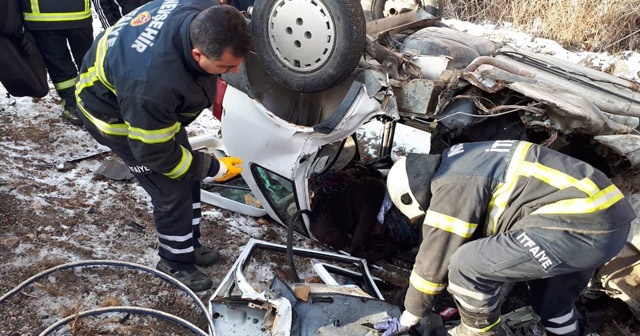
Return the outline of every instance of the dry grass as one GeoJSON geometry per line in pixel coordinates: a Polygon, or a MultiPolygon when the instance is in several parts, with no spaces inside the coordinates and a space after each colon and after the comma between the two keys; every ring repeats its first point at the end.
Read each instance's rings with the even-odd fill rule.
{"type": "Polygon", "coordinates": [[[556,40],[571,49],[582,49],[590,51],[605,51],[614,52],[624,50],[631,50],[636,51],[640,49],[640,0],[453,0],[444,2],[443,16],[473,22],[511,22],[517,28],[540,37],[556,40]]]}

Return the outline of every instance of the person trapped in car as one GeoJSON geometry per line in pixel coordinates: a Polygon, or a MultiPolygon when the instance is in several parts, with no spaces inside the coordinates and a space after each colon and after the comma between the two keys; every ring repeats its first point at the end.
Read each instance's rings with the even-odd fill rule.
{"type": "Polygon", "coordinates": [[[386,187],[381,175],[370,173],[374,170],[360,166],[356,166],[337,171],[331,170],[318,174],[312,174],[309,179],[309,188],[311,192],[311,200],[310,231],[317,240],[337,250],[349,249],[350,255],[365,259],[371,263],[394,254],[403,247],[416,245],[419,236],[418,225],[412,225],[407,218],[391,205],[391,201],[386,196],[386,187]],[[386,208],[384,201],[388,203],[386,208]]]}
{"type": "Polygon", "coordinates": [[[192,150],[185,129],[205,108],[211,107],[216,95],[216,82],[219,74],[237,71],[251,47],[251,35],[245,18],[237,9],[208,0],[165,0],[151,2],[133,10],[97,38],[84,59],[76,90],[81,117],[87,130],[98,142],[111,148],[129,167],[140,184],[151,197],[154,222],[158,235],[160,260],[156,267],[181,281],[194,291],[203,291],[212,287],[213,281],[195,267],[212,265],[220,257],[217,250],[200,244],[200,181],[210,176],[221,182],[237,175],[241,170],[239,158],[227,157],[219,160],[205,153],[192,150]]]}
{"type": "Polygon", "coordinates": [[[455,300],[461,316],[461,324],[448,332],[452,336],[506,335],[500,319],[500,291],[504,283],[527,282],[531,293],[532,307],[540,317],[548,335],[580,335],[574,304],[596,268],[616,255],[625,244],[632,220],[637,216],[619,189],[601,172],[584,162],[538,145],[522,141],[495,141],[457,144],[444,151],[442,155],[410,154],[395,163],[388,174],[387,187],[394,204],[411,219],[423,218],[423,238],[410,278],[410,285],[404,302],[405,310],[400,317],[386,318],[376,325],[387,336],[415,325],[431,309],[438,294],[447,289],[455,300]]]}

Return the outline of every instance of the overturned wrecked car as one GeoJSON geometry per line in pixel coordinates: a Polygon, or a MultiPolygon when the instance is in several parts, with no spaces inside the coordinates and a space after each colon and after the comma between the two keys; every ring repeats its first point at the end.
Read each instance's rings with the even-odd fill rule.
{"type": "MultiPolygon", "coordinates": [[[[395,125],[403,124],[431,133],[431,152],[437,153],[458,142],[503,139],[520,139],[538,143],[576,155],[607,172],[606,161],[612,154],[632,165],[640,164],[640,134],[638,130],[640,111],[639,84],[548,56],[508,47],[446,27],[436,18],[423,11],[415,10],[364,23],[366,30],[361,32],[366,38],[356,66],[351,69],[346,78],[319,90],[314,73],[308,73],[308,79],[300,74],[286,86],[281,83],[287,80],[287,62],[276,63],[281,69],[280,79],[276,80],[266,66],[267,54],[295,48],[305,51],[304,45],[297,47],[296,41],[279,41],[276,36],[270,40],[274,45],[260,53],[250,54],[238,74],[226,74],[221,85],[222,105],[228,113],[216,112],[225,130],[222,139],[206,138],[195,139],[194,146],[224,148],[229,154],[242,157],[246,162],[243,177],[269,216],[284,224],[292,215],[286,211],[292,203],[281,199],[288,195],[296,204],[296,210],[309,209],[307,180],[311,174],[344,167],[332,167],[338,157],[359,160],[356,152],[352,158],[343,149],[354,146],[352,136],[359,127],[373,119],[385,122],[386,130],[379,158],[390,155],[395,125]],[[286,179],[270,187],[260,180],[271,179],[286,179]],[[251,134],[251,144],[245,143],[246,134],[251,134]]],[[[330,73],[332,69],[330,62],[315,65],[330,73]]],[[[345,35],[331,29],[334,41],[345,35]]],[[[277,15],[275,6],[269,15],[277,15]]],[[[318,13],[331,13],[325,8],[318,13]]],[[[286,32],[287,22],[281,22],[286,32]]]]}

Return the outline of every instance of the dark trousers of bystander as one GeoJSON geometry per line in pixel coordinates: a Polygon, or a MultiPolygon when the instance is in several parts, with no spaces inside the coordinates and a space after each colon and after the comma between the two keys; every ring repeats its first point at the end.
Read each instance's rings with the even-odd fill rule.
{"type": "Polygon", "coordinates": [[[91,46],[93,39],[93,27],[89,25],[84,27],[69,29],[43,30],[31,30],[32,33],[42,54],[48,73],[55,88],[63,102],[64,108],[72,108],[75,110],[76,104],[74,92],[76,78],[84,56],[91,46]]]}

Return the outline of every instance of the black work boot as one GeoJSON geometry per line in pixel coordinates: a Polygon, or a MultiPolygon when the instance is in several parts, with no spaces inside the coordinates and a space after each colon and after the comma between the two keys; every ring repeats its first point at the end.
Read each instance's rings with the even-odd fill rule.
{"type": "Polygon", "coordinates": [[[217,262],[220,256],[219,251],[214,248],[202,245],[195,247],[194,251],[196,263],[196,265],[201,266],[209,266],[217,262]]]}
{"type": "Polygon", "coordinates": [[[72,87],[71,88],[58,91],[58,94],[62,100],[62,104],[63,110],[62,115],[62,119],[66,120],[72,124],[78,126],[82,126],[83,122],[78,115],[76,100],[72,87]]]}
{"type": "Polygon", "coordinates": [[[508,336],[504,329],[500,320],[500,313],[496,312],[487,314],[477,314],[464,311],[458,306],[461,318],[461,324],[447,332],[449,336],[508,336]]]}
{"type": "Polygon", "coordinates": [[[173,267],[170,263],[163,259],[157,263],[156,269],[173,277],[188,287],[195,292],[201,292],[210,289],[213,285],[213,281],[209,277],[193,266],[194,267],[187,267],[180,269],[173,267]]]}
{"type": "Polygon", "coordinates": [[[448,331],[448,336],[507,336],[506,332],[503,328],[501,323],[499,321],[498,324],[492,327],[487,330],[483,329],[482,330],[474,329],[465,325],[462,323],[454,328],[448,331]]]}
{"type": "Polygon", "coordinates": [[[62,113],[62,118],[66,120],[70,123],[76,126],[82,126],[83,124],[82,120],[80,118],[76,109],[74,108],[65,108],[63,112],[62,113]]]}

